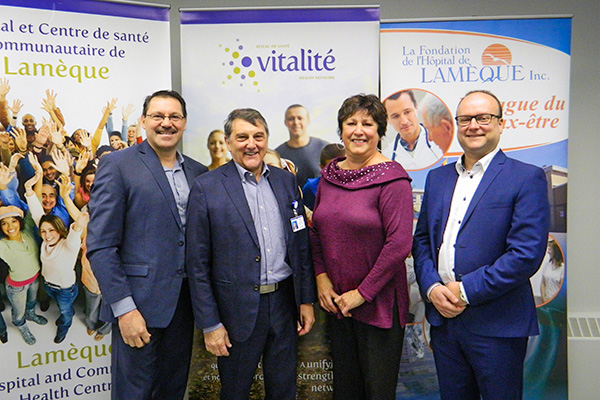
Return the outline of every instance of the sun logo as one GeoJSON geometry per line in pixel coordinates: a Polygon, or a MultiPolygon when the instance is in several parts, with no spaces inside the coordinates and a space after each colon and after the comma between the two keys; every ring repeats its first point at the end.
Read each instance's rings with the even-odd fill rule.
{"type": "Polygon", "coordinates": [[[486,48],[483,52],[482,57],[482,64],[487,66],[500,65],[511,65],[512,59],[512,55],[509,49],[505,46],[501,44],[492,44],[486,48]]]}

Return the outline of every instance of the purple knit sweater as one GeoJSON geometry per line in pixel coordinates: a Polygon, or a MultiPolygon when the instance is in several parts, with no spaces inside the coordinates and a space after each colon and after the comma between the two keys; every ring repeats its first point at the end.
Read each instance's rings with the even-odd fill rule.
{"type": "Polygon", "coordinates": [[[327,165],[323,171],[316,199],[311,232],[311,243],[315,274],[327,273],[335,291],[339,294],[355,289],[366,299],[365,303],[351,311],[352,317],[364,323],[383,328],[391,328],[393,304],[397,301],[401,326],[406,324],[408,312],[408,294],[406,272],[404,261],[410,252],[412,243],[412,195],[409,176],[401,165],[395,162],[386,162],[356,170],[342,170],[337,163],[345,158],[338,158],[327,165]]]}

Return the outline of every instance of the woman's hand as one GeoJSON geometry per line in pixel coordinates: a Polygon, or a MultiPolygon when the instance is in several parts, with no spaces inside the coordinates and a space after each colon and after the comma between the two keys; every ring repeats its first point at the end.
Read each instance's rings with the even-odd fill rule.
{"type": "Polygon", "coordinates": [[[75,165],[75,171],[77,174],[81,174],[88,164],[91,158],[91,151],[85,150],[80,153],[80,156],[75,165]]]}
{"type": "Polygon", "coordinates": [[[335,298],[334,301],[337,305],[342,313],[343,316],[348,317],[352,317],[350,310],[358,307],[364,303],[365,301],[364,297],[361,295],[357,289],[356,289],[343,293],[342,295],[335,298]]]}
{"type": "Polygon", "coordinates": [[[322,308],[331,313],[337,313],[338,309],[333,301],[334,299],[340,296],[334,291],[333,286],[331,281],[328,277],[327,273],[322,273],[316,276],[317,289],[318,293],[319,302],[322,308]]]}

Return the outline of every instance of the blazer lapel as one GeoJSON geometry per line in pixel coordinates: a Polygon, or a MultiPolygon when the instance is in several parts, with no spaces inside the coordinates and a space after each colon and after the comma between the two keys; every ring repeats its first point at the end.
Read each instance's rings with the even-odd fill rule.
{"type": "Polygon", "coordinates": [[[142,161],[150,171],[162,193],[166,200],[172,215],[175,219],[179,227],[183,229],[182,223],[178,212],[176,202],[172,191],[164,171],[163,167],[154,151],[146,141],[136,146],[138,149],[140,157],[142,161]]]}
{"type": "Polygon", "coordinates": [[[249,206],[248,205],[237,168],[234,164],[234,161],[230,161],[221,169],[223,174],[222,182],[228,194],[253,240],[257,247],[260,247],[254,223],[249,206]]]}
{"type": "Polygon", "coordinates": [[[458,174],[455,168],[451,168],[453,169],[449,169],[449,176],[442,180],[444,185],[443,189],[442,208],[442,218],[440,226],[441,229],[438,231],[437,246],[441,245],[444,230],[445,230],[450,211],[453,194],[458,178],[458,174]]]}
{"type": "Polygon", "coordinates": [[[501,170],[506,159],[506,155],[501,151],[499,151],[490,163],[482,178],[482,179],[471,201],[467,210],[461,226],[461,230],[468,222],[475,208],[491,184],[495,179],[501,170]]]}
{"type": "Polygon", "coordinates": [[[189,189],[191,190],[192,187],[196,177],[195,172],[196,171],[192,171],[190,166],[192,162],[186,162],[186,157],[184,156],[183,168],[187,182],[188,182],[189,189]]]}

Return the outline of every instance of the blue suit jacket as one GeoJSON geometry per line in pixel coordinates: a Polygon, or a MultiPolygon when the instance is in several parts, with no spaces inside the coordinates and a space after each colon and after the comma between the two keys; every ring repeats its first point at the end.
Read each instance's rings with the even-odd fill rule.
{"type": "MultiPolygon", "coordinates": [[[[222,323],[233,340],[244,341],[249,337],[255,325],[258,312],[260,296],[256,286],[260,284],[260,249],[254,223],[246,199],[238,171],[232,160],[225,165],[197,178],[191,191],[188,205],[187,242],[187,263],[195,318],[198,328],[203,329],[222,323]]],[[[296,305],[316,302],[314,276],[308,242],[308,228],[292,233],[290,220],[293,216],[292,201],[299,201],[303,215],[303,209],[294,175],[277,168],[270,168],[268,180],[278,202],[286,236],[287,252],[287,262],[292,268],[296,305]]]]}
{"type": "MultiPolygon", "coordinates": [[[[97,171],[89,205],[91,217],[87,237],[87,254],[103,295],[101,319],[111,322],[117,322],[109,305],[131,295],[147,324],[154,328],[165,328],[171,320],[178,301],[182,280],[185,276],[185,234],[172,191],[158,157],[145,140],[141,144],[103,156],[97,171]]],[[[184,156],[183,168],[190,187],[194,178],[207,170],[205,166],[184,156]]]]}
{"type": "MultiPolygon", "coordinates": [[[[457,237],[455,249],[455,279],[462,280],[470,305],[458,317],[471,332],[481,335],[496,337],[523,337],[538,334],[538,327],[534,301],[529,279],[539,268],[547,246],[549,223],[549,208],[545,175],[542,169],[509,158],[500,150],[491,162],[468,208],[457,237]]],[[[415,233],[413,248],[417,280],[424,299],[430,286],[441,280],[437,271],[438,257],[458,175],[454,163],[432,170],[427,178],[422,206],[415,233]]],[[[433,326],[441,325],[445,319],[430,302],[426,302],[426,317],[433,326]]]]}

